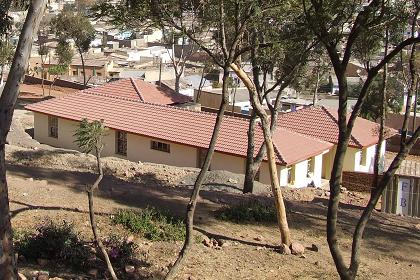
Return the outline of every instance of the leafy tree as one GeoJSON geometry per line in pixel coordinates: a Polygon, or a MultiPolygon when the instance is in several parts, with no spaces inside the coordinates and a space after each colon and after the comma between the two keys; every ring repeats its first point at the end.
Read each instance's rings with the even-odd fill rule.
{"type": "MultiPolygon", "coordinates": [[[[295,20],[296,12],[288,7],[284,7],[280,5],[268,15],[254,20],[254,24],[250,31],[250,40],[244,43],[251,51],[250,56],[250,60],[253,67],[252,80],[254,85],[249,88],[250,93],[256,93],[260,100],[265,100],[270,112],[270,130],[272,134],[275,131],[278,112],[280,104],[280,97],[287,87],[301,87],[302,81],[302,75],[313,48],[316,44],[311,35],[295,20]],[[274,85],[268,86],[266,81],[269,74],[274,76],[274,85]],[[274,103],[269,97],[273,92],[277,92],[274,103]]],[[[254,158],[254,132],[258,116],[254,110],[249,123],[246,168],[243,192],[246,193],[253,191],[254,178],[258,171],[262,161],[266,155],[266,148],[265,141],[254,158]]]]}
{"type": "MultiPolygon", "coordinates": [[[[12,238],[12,229],[10,221],[10,213],[5,158],[5,151],[6,139],[9,131],[13,116],[13,112],[16,104],[19,91],[19,87],[25,73],[31,51],[31,46],[33,42],[33,38],[36,33],[45,10],[47,0],[32,0],[29,5],[25,22],[22,28],[8,78],[0,98],[0,194],[0,245],[1,243],[0,279],[17,279],[17,270],[12,238]]],[[[10,7],[12,1],[2,1],[0,4],[0,20],[5,18],[10,7]]],[[[2,26],[0,23],[0,35],[2,35],[8,30],[8,26],[2,26]]]]}
{"type": "Polygon", "coordinates": [[[84,84],[85,86],[87,84],[85,64],[84,58],[83,54],[89,50],[91,42],[95,39],[95,30],[88,18],[83,15],[79,14],[75,14],[71,12],[67,11],[63,11],[53,19],[51,23],[52,27],[56,34],[60,42],[66,42],[70,39],[74,41],[75,46],[80,56],[82,64],[84,84]]]}
{"type": "Polygon", "coordinates": [[[56,51],[56,55],[58,59],[58,64],[54,66],[49,67],[48,72],[49,74],[54,76],[54,78],[49,88],[49,95],[51,95],[51,90],[59,75],[63,75],[67,73],[68,73],[68,69],[73,57],[73,51],[68,43],[64,41],[59,41],[57,47],[56,51]]]}
{"type": "MultiPolygon", "coordinates": [[[[353,235],[350,264],[348,268],[338,243],[337,226],[341,186],[341,176],[343,168],[344,159],[354,124],[368,95],[369,89],[381,70],[404,49],[410,46],[413,53],[420,38],[413,34],[410,38],[398,40],[391,51],[375,63],[371,63],[372,53],[369,52],[376,48],[368,48],[363,40],[371,40],[380,34],[380,42],[388,42],[385,38],[386,30],[391,30],[396,23],[413,21],[416,31],[419,8],[417,1],[390,1],[372,0],[364,5],[355,3],[351,1],[340,1],[332,0],[326,1],[310,0],[302,0],[302,7],[307,25],[319,39],[327,52],[338,81],[339,91],[338,126],[339,130],[338,141],[330,181],[330,195],[327,218],[327,240],[335,264],[341,279],[355,279],[360,265],[360,249],[364,230],[373,210],[385,188],[420,134],[420,129],[416,130],[411,138],[407,138],[407,125],[413,92],[413,86],[410,87],[405,120],[402,129],[402,138],[399,152],[389,167],[373,187],[370,199],[359,220],[353,235]],[[347,114],[347,102],[350,93],[345,73],[350,60],[355,58],[364,63],[368,75],[363,82],[357,101],[350,115],[347,114]],[[344,32],[345,28],[349,32],[344,32]]],[[[411,74],[415,72],[414,68],[410,66],[411,74]]],[[[387,43],[380,43],[387,48],[387,43]]]]}
{"type": "Polygon", "coordinates": [[[103,178],[103,169],[101,159],[101,155],[104,145],[102,140],[106,130],[103,124],[103,121],[94,121],[90,122],[86,119],[83,119],[74,136],[76,137],[76,142],[83,153],[93,153],[96,158],[98,177],[92,185],[87,187],[88,200],[89,204],[89,212],[91,227],[95,241],[102,253],[110,273],[113,279],[118,279],[113,268],[108,255],[106,249],[101,240],[98,233],[94,209],[94,190],[100,187],[99,185],[103,178]]]}
{"type": "Polygon", "coordinates": [[[13,58],[14,52],[14,48],[6,41],[0,41],[0,65],[1,69],[0,76],[0,85],[3,84],[4,67],[9,64],[10,64],[13,58]]]}
{"type": "MultiPolygon", "coordinates": [[[[373,80],[368,92],[364,103],[361,108],[360,116],[369,120],[376,121],[380,118],[381,114],[381,110],[382,104],[381,100],[382,96],[381,92],[384,86],[383,82],[383,78],[378,76],[373,80]]],[[[402,109],[404,97],[404,87],[396,78],[392,77],[387,77],[387,92],[386,96],[385,109],[386,113],[388,112],[399,113],[402,109]]],[[[355,88],[352,95],[357,98],[360,91],[362,85],[355,88]]]]}

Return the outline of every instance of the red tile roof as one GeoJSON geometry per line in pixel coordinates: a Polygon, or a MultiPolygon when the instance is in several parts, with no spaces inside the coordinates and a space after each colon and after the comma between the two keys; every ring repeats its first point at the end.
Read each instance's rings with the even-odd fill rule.
{"type": "MultiPolygon", "coordinates": [[[[76,121],[86,118],[90,120],[98,120],[103,119],[106,126],[113,129],[125,131],[131,133],[172,142],[202,148],[207,148],[211,137],[217,114],[203,112],[199,112],[167,106],[152,104],[114,96],[107,94],[96,94],[90,91],[90,95],[83,91],[63,97],[49,100],[25,106],[28,110],[76,121]]],[[[330,149],[332,144],[296,133],[280,127],[275,133],[273,139],[277,155],[277,163],[284,165],[289,165],[309,158],[330,149]]],[[[240,118],[226,116],[223,121],[215,151],[246,157],[248,120],[240,118]]],[[[260,126],[255,133],[255,146],[260,147],[264,141],[260,126]]]]}
{"type": "MultiPolygon", "coordinates": [[[[297,111],[283,114],[278,117],[278,125],[302,134],[336,144],[338,143],[338,112],[325,107],[315,107],[311,106],[297,111]]],[[[377,143],[378,139],[378,124],[362,118],[358,117],[354,125],[351,138],[349,142],[349,146],[360,148],[367,147],[377,143]]]]}
{"type": "Polygon", "coordinates": [[[83,91],[85,93],[91,93],[101,95],[137,100],[152,103],[167,105],[190,102],[191,101],[190,97],[181,94],[177,94],[172,91],[164,89],[158,86],[145,81],[140,79],[123,79],[108,83],[101,86],[93,88],[88,89],[83,91]]]}

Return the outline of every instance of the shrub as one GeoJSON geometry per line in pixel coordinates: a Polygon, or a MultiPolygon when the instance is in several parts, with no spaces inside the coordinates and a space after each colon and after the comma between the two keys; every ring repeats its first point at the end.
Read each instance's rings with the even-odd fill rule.
{"type": "Polygon", "coordinates": [[[118,265],[120,267],[124,268],[125,265],[134,262],[137,248],[137,245],[132,242],[128,242],[127,240],[116,235],[112,235],[103,241],[103,243],[106,249],[111,262],[118,265]]]}
{"type": "Polygon", "coordinates": [[[276,209],[274,205],[265,204],[261,202],[256,200],[252,200],[238,204],[239,205],[228,206],[216,211],[215,215],[217,219],[239,223],[265,222],[276,222],[277,218],[276,213],[276,209]]]}
{"type": "Polygon", "coordinates": [[[51,221],[46,221],[37,228],[36,233],[31,234],[25,233],[15,236],[16,249],[19,255],[23,255],[30,260],[44,259],[51,260],[75,267],[76,268],[86,268],[90,254],[89,248],[75,233],[73,225],[64,221],[61,223],[55,223],[51,221]]]}
{"type": "Polygon", "coordinates": [[[183,221],[173,217],[165,212],[152,207],[148,207],[142,211],[124,210],[119,210],[113,219],[114,223],[122,225],[134,233],[140,234],[144,237],[153,241],[170,241],[183,240],[185,236],[185,231],[183,221]]]}

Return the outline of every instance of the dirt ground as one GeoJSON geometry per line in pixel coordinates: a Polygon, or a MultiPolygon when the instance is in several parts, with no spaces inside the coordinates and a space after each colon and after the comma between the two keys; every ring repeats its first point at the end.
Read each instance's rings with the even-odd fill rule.
{"type": "MultiPolygon", "coordinates": [[[[327,190],[308,188],[296,190],[284,189],[292,238],[309,248],[313,243],[320,248],[318,253],[306,249],[305,258],[280,254],[273,249],[279,245],[279,233],[275,224],[251,224],[243,225],[219,221],[214,218],[214,211],[225,205],[237,203],[252,198],[263,200],[271,200],[268,186],[257,184],[258,194],[245,196],[240,193],[243,176],[230,173],[213,171],[208,178],[202,192],[196,215],[196,234],[226,239],[231,241],[230,245],[219,250],[207,247],[200,243],[196,243],[177,279],[338,279],[325,237],[327,190]]],[[[58,221],[62,220],[71,221],[85,239],[92,238],[89,225],[87,200],[84,188],[95,179],[93,157],[76,152],[58,149],[42,145],[31,139],[32,114],[20,109],[16,113],[7,148],[8,178],[13,228],[21,230],[31,230],[46,218],[58,221]]],[[[191,190],[191,186],[197,173],[197,169],[186,169],[147,163],[136,163],[114,158],[105,158],[106,175],[100,189],[96,194],[96,209],[99,214],[99,227],[102,234],[113,233],[128,235],[121,227],[111,224],[110,215],[122,208],[140,209],[150,205],[166,209],[177,215],[183,216],[191,190]]],[[[359,273],[359,279],[420,279],[420,220],[412,218],[386,214],[375,211],[364,236],[362,263],[359,273]]],[[[135,241],[139,246],[139,254],[148,265],[138,268],[138,274],[144,279],[161,279],[170,264],[174,262],[183,242],[151,242],[135,235],[135,241]]],[[[339,215],[339,235],[341,247],[348,258],[351,248],[351,234],[368,196],[360,193],[344,192],[339,215]]],[[[74,272],[42,267],[50,271],[50,275],[70,279],[74,278],[74,272]]],[[[21,263],[20,268],[23,272],[40,268],[21,263]]]]}

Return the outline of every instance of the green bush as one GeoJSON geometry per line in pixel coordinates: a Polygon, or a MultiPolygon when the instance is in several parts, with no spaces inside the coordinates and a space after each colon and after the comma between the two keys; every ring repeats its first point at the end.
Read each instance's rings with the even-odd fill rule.
{"type": "Polygon", "coordinates": [[[22,255],[29,260],[46,259],[72,266],[79,269],[87,267],[89,257],[91,253],[89,248],[75,233],[73,225],[64,221],[61,223],[55,223],[51,221],[47,221],[40,225],[37,229],[35,233],[24,233],[15,235],[15,241],[16,249],[19,255],[22,255]]]}
{"type": "Polygon", "coordinates": [[[266,222],[270,223],[272,222],[276,222],[277,218],[276,213],[276,209],[274,205],[265,204],[256,200],[252,200],[238,204],[239,205],[228,206],[216,211],[215,215],[217,219],[239,223],[266,222]]]}
{"type": "Polygon", "coordinates": [[[140,234],[147,239],[154,241],[170,241],[183,240],[185,236],[184,224],[182,220],[172,217],[167,213],[152,207],[148,207],[142,211],[124,210],[120,210],[113,218],[114,223],[122,225],[134,233],[140,234]]]}

